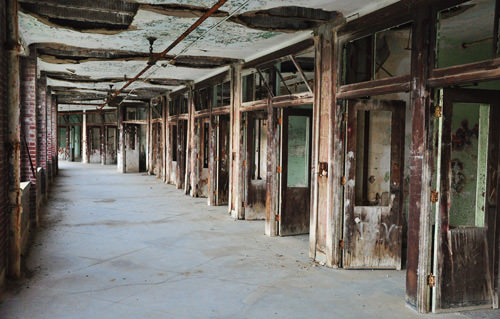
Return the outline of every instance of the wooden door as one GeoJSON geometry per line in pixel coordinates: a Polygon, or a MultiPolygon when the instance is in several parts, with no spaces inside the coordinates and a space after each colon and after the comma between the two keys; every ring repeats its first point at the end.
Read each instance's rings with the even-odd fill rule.
{"type": "Polygon", "coordinates": [[[229,116],[225,115],[218,116],[217,135],[217,182],[216,189],[217,187],[216,205],[227,205],[229,197],[229,151],[230,153],[229,145],[229,141],[230,137],[229,132],[229,116]]]}
{"type": "Polygon", "coordinates": [[[281,156],[281,202],[279,214],[279,236],[303,234],[309,232],[310,214],[310,186],[311,146],[312,120],[312,110],[308,109],[290,109],[283,109],[283,118],[281,132],[281,148],[280,152],[281,156]]]}
{"type": "Polygon", "coordinates": [[[401,101],[351,100],[348,104],[348,114],[346,152],[345,156],[344,231],[343,268],[391,269],[401,269],[402,233],[402,192],[405,121],[405,103],[401,101]]]}
{"type": "Polygon", "coordinates": [[[434,267],[436,286],[433,292],[433,311],[446,310],[467,307],[490,307],[498,302],[498,225],[499,147],[500,94],[492,91],[480,90],[445,89],[443,99],[443,112],[439,145],[441,146],[441,154],[438,158],[440,165],[439,188],[436,192],[437,205],[435,246],[434,267]]]}

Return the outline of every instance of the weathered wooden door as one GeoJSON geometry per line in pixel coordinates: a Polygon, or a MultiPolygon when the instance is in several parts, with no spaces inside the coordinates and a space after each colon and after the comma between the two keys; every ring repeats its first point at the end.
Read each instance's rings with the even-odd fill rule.
{"type": "Polygon", "coordinates": [[[466,307],[485,307],[498,306],[498,258],[499,220],[498,216],[499,158],[499,145],[500,93],[484,90],[444,89],[442,116],[439,120],[437,146],[441,151],[437,156],[440,169],[434,199],[436,206],[436,223],[434,243],[434,265],[433,272],[436,285],[433,291],[433,310],[438,311],[466,307]]]}
{"type": "Polygon", "coordinates": [[[218,116],[217,137],[217,192],[216,201],[217,205],[227,205],[229,197],[229,145],[230,136],[229,133],[229,116],[225,115],[218,116]]]}
{"type": "Polygon", "coordinates": [[[282,236],[308,233],[310,220],[310,173],[311,153],[312,113],[312,109],[290,109],[283,109],[283,118],[281,130],[281,197],[281,206],[279,212],[279,235],[282,236]]]}
{"type": "Polygon", "coordinates": [[[405,103],[401,101],[363,100],[350,100],[348,104],[348,115],[345,163],[344,221],[343,268],[378,269],[401,269],[402,239],[402,186],[404,162],[405,103]]]}

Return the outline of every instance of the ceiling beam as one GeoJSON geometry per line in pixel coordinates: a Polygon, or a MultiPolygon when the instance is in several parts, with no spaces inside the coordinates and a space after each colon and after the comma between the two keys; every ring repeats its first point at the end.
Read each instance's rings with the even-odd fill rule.
{"type": "MultiPolygon", "coordinates": [[[[87,76],[79,75],[67,72],[42,71],[42,75],[46,75],[47,77],[52,79],[70,82],[91,83],[110,83],[125,82],[129,80],[125,77],[116,77],[94,78],[87,76]]],[[[173,79],[159,78],[153,78],[151,79],[138,79],[138,81],[150,84],[150,85],[171,86],[180,86],[189,84],[190,80],[173,79]]]]}
{"type": "MultiPolygon", "coordinates": [[[[77,64],[92,61],[148,61],[151,55],[146,52],[142,52],[122,50],[104,49],[78,47],[55,43],[36,43],[30,47],[36,49],[39,56],[44,62],[58,64],[77,64]]],[[[173,55],[167,55],[163,58],[159,59],[159,63],[163,61],[167,62],[171,60],[175,57],[174,65],[180,67],[207,69],[216,68],[242,62],[242,60],[233,58],[213,56],[198,56],[184,55],[176,57],[173,55]]],[[[146,49],[148,45],[144,40],[146,49]]]]}

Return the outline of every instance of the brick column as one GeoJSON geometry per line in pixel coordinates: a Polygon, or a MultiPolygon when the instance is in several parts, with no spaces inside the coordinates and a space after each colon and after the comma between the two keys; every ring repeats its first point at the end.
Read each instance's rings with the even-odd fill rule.
{"type": "Polygon", "coordinates": [[[20,57],[20,90],[21,112],[20,120],[21,128],[21,181],[31,181],[33,184],[30,193],[30,204],[32,208],[30,217],[33,221],[37,220],[38,213],[37,196],[37,179],[36,175],[37,163],[37,119],[36,96],[36,59],[32,57],[20,57]],[[32,173],[34,169],[35,174],[32,173]]]}

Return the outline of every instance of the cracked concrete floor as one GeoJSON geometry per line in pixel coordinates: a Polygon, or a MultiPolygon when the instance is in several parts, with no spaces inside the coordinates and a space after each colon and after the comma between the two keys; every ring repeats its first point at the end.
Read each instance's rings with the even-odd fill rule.
{"type": "Polygon", "coordinates": [[[42,225],[35,238],[33,247],[27,261],[30,276],[14,284],[2,297],[0,308],[0,318],[72,318],[323,318],[499,318],[499,312],[493,311],[419,316],[404,304],[404,271],[357,271],[335,270],[315,265],[308,257],[308,236],[270,238],[263,235],[263,222],[234,221],[227,215],[227,207],[207,207],[206,200],[187,197],[173,186],[163,184],[153,177],[140,174],[118,174],[114,167],[60,162],[61,172],[52,189],[49,201],[42,215],[42,225]]]}

